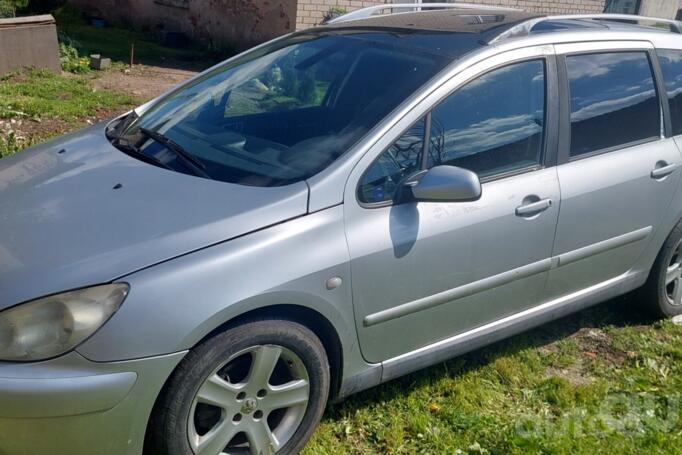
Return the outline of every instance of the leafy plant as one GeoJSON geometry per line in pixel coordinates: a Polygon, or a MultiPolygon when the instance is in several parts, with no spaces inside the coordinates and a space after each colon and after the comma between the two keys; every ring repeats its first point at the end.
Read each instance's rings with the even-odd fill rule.
{"type": "Polygon", "coordinates": [[[15,13],[14,8],[13,8],[7,3],[3,0],[0,0],[0,18],[4,18],[13,17],[15,13]]]}
{"type": "Polygon", "coordinates": [[[18,137],[14,131],[10,131],[5,134],[0,134],[0,158],[12,155],[16,153],[33,144],[33,140],[18,137]]]}
{"type": "Polygon", "coordinates": [[[59,33],[59,43],[60,61],[62,70],[73,73],[85,73],[90,70],[89,63],[89,59],[86,57],[81,57],[77,49],[78,43],[73,40],[63,33],[59,33]]]}
{"type": "Polygon", "coordinates": [[[343,15],[347,13],[347,12],[346,8],[337,6],[332,6],[324,16],[323,19],[322,24],[326,23],[331,20],[343,15]]]}
{"type": "Polygon", "coordinates": [[[28,6],[29,0],[0,0],[0,17],[15,17],[18,9],[24,8],[28,6]]]}

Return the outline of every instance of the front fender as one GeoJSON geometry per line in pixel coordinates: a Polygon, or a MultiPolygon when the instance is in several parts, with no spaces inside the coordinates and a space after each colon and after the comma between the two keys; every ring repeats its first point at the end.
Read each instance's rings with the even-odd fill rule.
{"type": "Polygon", "coordinates": [[[359,353],[353,315],[349,260],[344,231],[342,206],[336,206],[177,258],[119,279],[130,284],[130,294],[120,309],[104,327],[77,350],[90,360],[104,362],[155,356],[189,349],[221,325],[246,312],[274,305],[287,304],[303,306],[317,312],[326,318],[335,329],[342,345],[345,372],[350,373],[361,370],[364,364],[359,353]],[[332,277],[339,277],[344,281],[340,287],[330,290],[326,288],[326,281],[332,277]]]}

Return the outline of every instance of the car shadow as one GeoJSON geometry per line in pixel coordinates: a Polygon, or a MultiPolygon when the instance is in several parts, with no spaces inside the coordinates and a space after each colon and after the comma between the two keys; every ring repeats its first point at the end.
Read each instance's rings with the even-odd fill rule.
{"type": "Polygon", "coordinates": [[[325,415],[325,419],[337,419],[373,404],[385,402],[411,391],[430,384],[442,377],[456,378],[463,376],[468,372],[493,362],[500,357],[517,353],[526,349],[539,348],[569,337],[585,329],[604,329],[608,327],[637,327],[650,325],[656,322],[654,318],[637,306],[637,295],[628,294],[543,325],[531,330],[424,369],[390,381],[386,383],[356,394],[337,403],[330,404],[325,415]]]}
{"type": "Polygon", "coordinates": [[[395,258],[403,258],[411,251],[417,240],[419,233],[419,212],[416,204],[412,203],[395,205],[391,207],[389,218],[389,229],[391,241],[393,245],[394,253],[395,258]]]}

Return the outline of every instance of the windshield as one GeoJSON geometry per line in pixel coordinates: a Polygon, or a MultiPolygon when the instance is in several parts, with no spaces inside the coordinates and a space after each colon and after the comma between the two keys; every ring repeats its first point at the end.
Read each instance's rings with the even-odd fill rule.
{"type": "Polygon", "coordinates": [[[415,47],[403,46],[401,35],[377,31],[354,32],[349,34],[333,33],[295,35],[250,53],[211,71],[160,100],[138,118],[124,121],[112,141],[123,150],[151,157],[154,162],[182,173],[193,173],[191,159],[195,159],[205,177],[226,182],[259,186],[279,186],[306,179],[322,170],[346,151],[401,102],[448,63],[448,58],[415,47]]]}

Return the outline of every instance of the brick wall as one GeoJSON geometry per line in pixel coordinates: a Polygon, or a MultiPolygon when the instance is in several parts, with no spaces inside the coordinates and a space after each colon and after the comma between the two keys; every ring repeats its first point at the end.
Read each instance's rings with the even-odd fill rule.
{"type": "Polygon", "coordinates": [[[398,1],[394,2],[390,0],[298,0],[298,6],[296,18],[296,31],[320,24],[328,13],[333,9],[339,9],[348,12],[365,7],[389,3],[398,3],[398,1]]]}
{"type": "Polygon", "coordinates": [[[539,12],[563,14],[596,13],[602,13],[605,5],[605,0],[476,0],[471,3],[476,3],[499,6],[511,7],[533,12],[539,12]]]}
{"type": "MultiPolygon", "coordinates": [[[[561,13],[600,13],[604,10],[605,0],[468,0],[469,3],[475,3],[516,8],[536,12],[561,13]]],[[[333,8],[340,8],[349,12],[364,7],[387,3],[412,3],[408,0],[400,1],[382,0],[298,0],[298,6],[296,20],[296,29],[299,30],[320,24],[327,13],[333,8]]]]}

